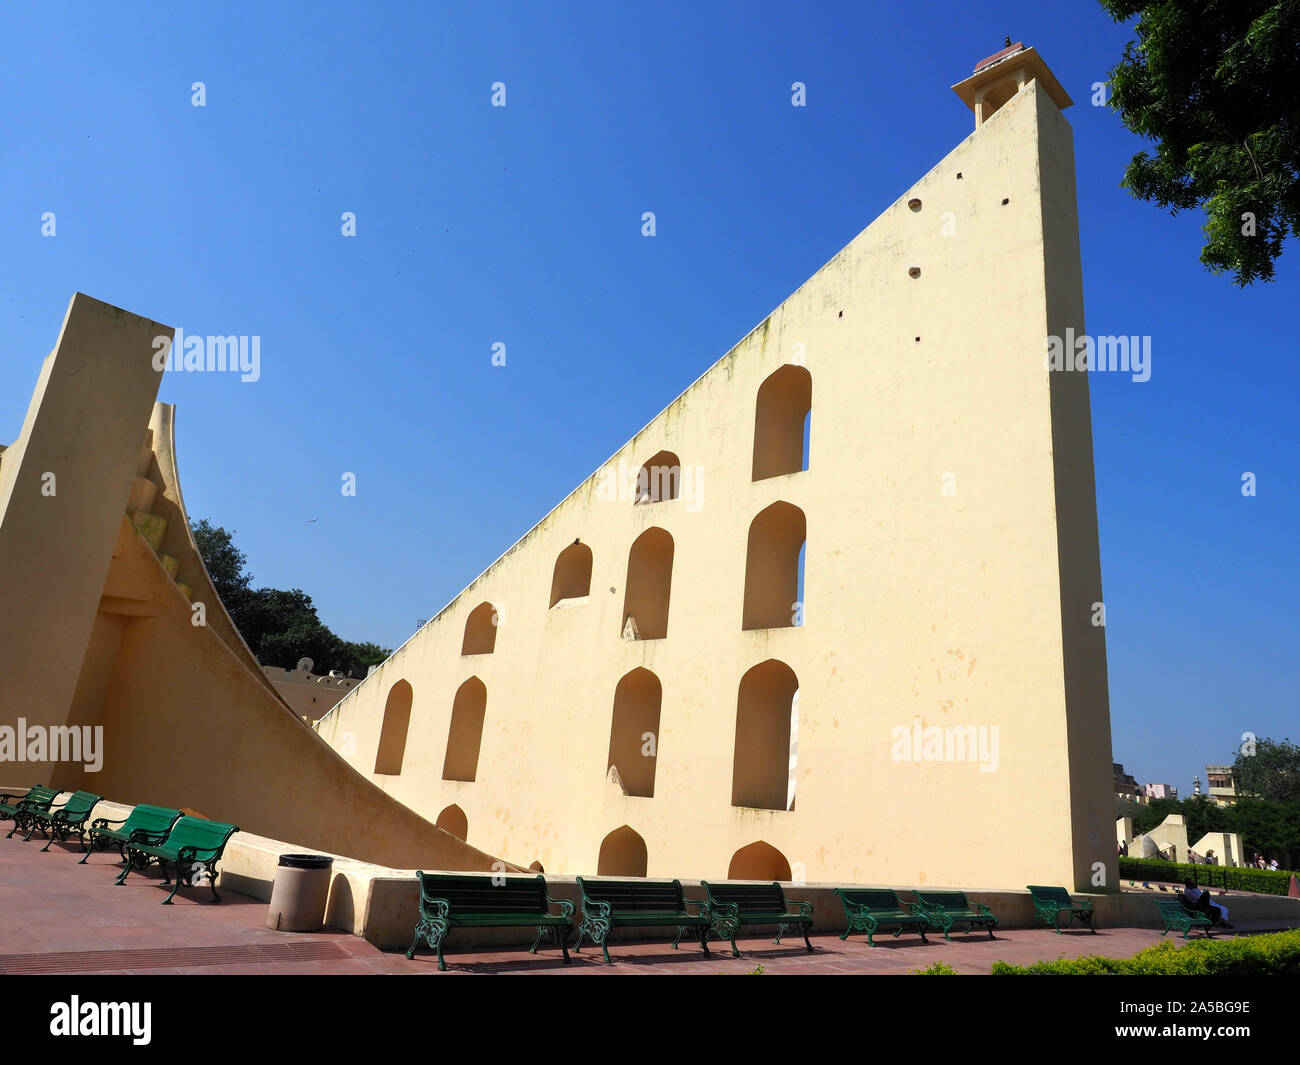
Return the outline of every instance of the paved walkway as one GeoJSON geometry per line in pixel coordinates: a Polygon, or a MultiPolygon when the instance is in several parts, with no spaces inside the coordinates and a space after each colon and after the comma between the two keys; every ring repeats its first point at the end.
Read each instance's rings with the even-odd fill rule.
{"type": "MultiPolygon", "coordinates": [[[[213,905],[208,888],[183,888],[172,906],[160,906],[167,890],[157,875],[133,875],[120,887],[113,884],[118,869],[114,854],[99,851],[79,867],[80,850],[56,844],[41,854],[42,840],[5,839],[0,837],[0,973],[319,974],[437,974],[435,956],[424,949],[409,963],[402,953],[384,953],[360,938],[338,933],[290,934],[265,928],[266,903],[226,890],[221,905],[213,905]]],[[[743,956],[734,959],[722,944],[711,944],[712,958],[705,958],[697,945],[684,944],[674,952],[667,941],[612,944],[613,964],[605,965],[598,949],[587,944],[567,967],[553,947],[533,957],[524,949],[458,949],[453,931],[447,953],[451,973],[667,974],[748,973],[760,966],[768,974],[905,973],[943,960],[963,973],[988,973],[994,960],[1022,963],[1087,954],[1129,955],[1162,939],[1157,931],[1138,929],[1075,931],[1059,936],[1042,929],[1000,931],[993,942],[983,933],[922,944],[915,934],[883,938],[871,949],[860,935],[845,943],[833,935],[813,935],[814,953],[806,953],[801,937],[787,938],[780,948],[758,936],[738,940],[743,956]]]]}

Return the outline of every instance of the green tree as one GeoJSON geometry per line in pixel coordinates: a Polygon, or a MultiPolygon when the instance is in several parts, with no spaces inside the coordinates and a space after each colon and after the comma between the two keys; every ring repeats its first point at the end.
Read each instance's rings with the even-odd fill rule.
{"type": "Polygon", "coordinates": [[[1232,768],[1237,789],[1241,793],[1283,803],[1300,799],[1300,747],[1285,739],[1278,741],[1260,737],[1253,742],[1253,753],[1238,752],[1232,768]]]}
{"type": "Polygon", "coordinates": [[[342,640],[339,651],[339,661],[345,664],[335,666],[354,676],[365,676],[370,666],[380,664],[391,655],[392,651],[372,642],[363,642],[357,643],[342,640]]]}
{"type": "Polygon", "coordinates": [[[1229,808],[1231,828],[1225,830],[1240,833],[1246,855],[1282,851],[1293,857],[1300,857],[1300,802],[1279,803],[1255,798],[1243,798],[1229,808]]]}
{"type": "Polygon", "coordinates": [[[1109,15],[1120,23],[1137,16],[1136,41],[1129,42],[1118,65],[1110,73],[1111,103],[1128,129],[1156,143],[1154,157],[1140,151],[1129,163],[1121,183],[1138,199],[1152,201],[1174,214],[1201,206],[1206,216],[1201,262],[1213,273],[1234,272],[1237,286],[1271,280],[1288,235],[1300,235],[1300,47],[1300,0],[1099,0],[1109,15]]]}
{"type": "Polygon", "coordinates": [[[339,640],[320,620],[310,597],[300,589],[286,590],[263,588],[252,592],[240,620],[241,633],[263,665],[281,665],[292,669],[302,657],[311,658],[317,671],[323,672],[336,667],[334,663],[339,640]]]}
{"type": "Polygon", "coordinates": [[[218,526],[213,526],[206,518],[192,524],[192,532],[205,566],[216,590],[227,610],[231,614],[240,609],[249,593],[252,575],[246,572],[246,556],[234,545],[234,533],[218,526]]]}

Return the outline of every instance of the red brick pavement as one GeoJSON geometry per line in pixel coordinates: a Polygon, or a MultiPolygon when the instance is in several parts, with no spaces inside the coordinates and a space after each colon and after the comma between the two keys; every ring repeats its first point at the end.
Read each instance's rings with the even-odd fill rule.
{"type": "MultiPolygon", "coordinates": [[[[435,955],[423,947],[409,963],[402,953],[384,953],[358,937],[339,933],[291,934],[265,928],[266,903],[229,891],[223,892],[223,903],[214,906],[207,888],[183,888],[172,906],[160,906],[166,890],[158,876],[133,874],[122,887],[113,884],[118,868],[113,854],[98,851],[85,866],[78,866],[79,850],[57,844],[41,855],[41,841],[0,838],[0,972],[271,974],[437,974],[435,955]]],[[[800,937],[787,938],[779,948],[760,936],[739,939],[742,956],[735,959],[724,944],[711,944],[712,958],[687,942],[674,952],[667,941],[611,943],[612,964],[604,964],[599,949],[587,944],[567,967],[553,946],[534,956],[524,950],[458,948],[453,930],[446,949],[450,973],[648,974],[745,974],[760,966],[769,974],[901,974],[942,961],[965,973],[987,973],[996,959],[1020,963],[1090,954],[1127,956],[1162,939],[1157,931],[1131,928],[1103,929],[1098,935],[1075,930],[1060,936],[1042,929],[1000,931],[992,942],[985,933],[956,935],[951,943],[933,935],[927,945],[914,934],[881,937],[872,949],[861,935],[844,942],[834,935],[813,935],[814,952],[808,955],[800,937]]]]}

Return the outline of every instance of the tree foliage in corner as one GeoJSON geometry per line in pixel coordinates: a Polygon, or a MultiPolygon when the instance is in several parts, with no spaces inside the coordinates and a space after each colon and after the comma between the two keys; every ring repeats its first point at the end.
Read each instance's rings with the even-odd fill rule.
{"type": "Polygon", "coordinates": [[[1233,775],[1239,792],[1278,802],[1300,802],[1300,747],[1285,739],[1279,741],[1266,738],[1255,739],[1250,755],[1239,750],[1233,765],[1233,775]]]}
{"type": "Polygon", "coordinates": [[[1119,64],[1110,73],[1111,103],[1128,129],[1157,143],[1154,157],[1140,151],[1127,167],[1122,183],[1138,199],[1152,201],[1174,213],[1200,206],[1206,214],[1201,262],[1215,275],[1233,270],[1237,286],[1272,280],[1287,235],[1300,235],[1300,0],[1099,0],[1109,15],[1121,23],[1137,15],[1137,41],[1129,43],[1119,64]]]}
{"type": "Polygon", "coordinates": [[[320,621],[310,596],[299,589],[252,588],[252,575],[246,571],[247,558],[234,544],[233,533],[204,519],[192,525],[194,537],[212,582],[234,624],[261,664],[293,668],[302,657],[312,658],[316,674],[338,669],[349,676],[364,677],[369,666],[383,662],[393,652],[372,642],[357,643],[342,640],[320,621]]]}

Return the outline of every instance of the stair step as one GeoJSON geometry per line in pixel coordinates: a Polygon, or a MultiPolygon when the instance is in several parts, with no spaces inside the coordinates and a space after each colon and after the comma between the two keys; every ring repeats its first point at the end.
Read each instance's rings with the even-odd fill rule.
{"type": "Polygon", "coordinates": [[[167,528],[167,520],[157,515],[140,512],[133,512],[131,518],[134,526],[140,533],[155,552],[159,550],[167,528]]]}
{"type": "Polygon", "coordinates": [[[156,483],[146,477],[137,475],[133,480],[127,504],[127,511],[134,512],[151,513],[156,498],[158,487],[156,483]]]}

